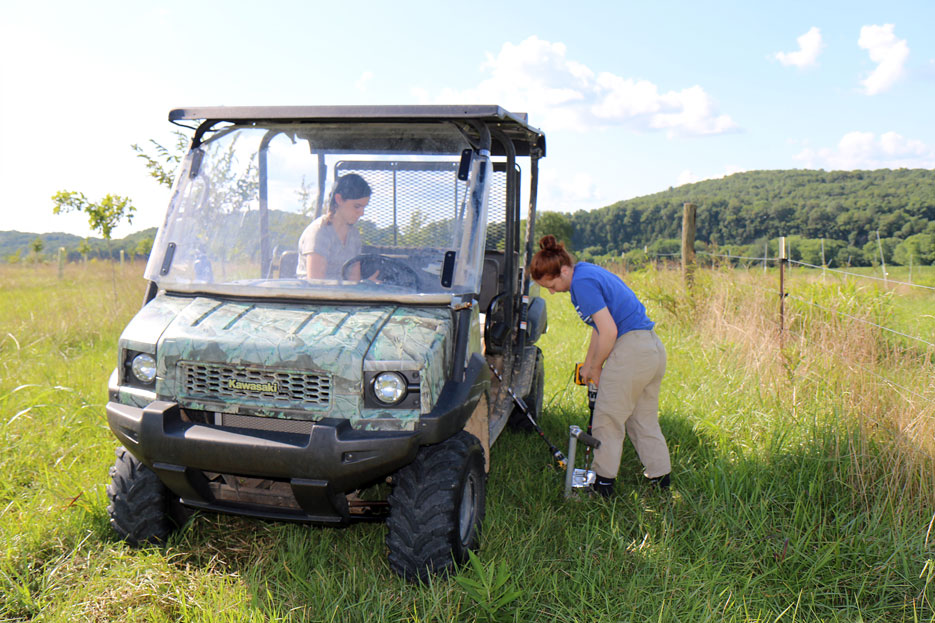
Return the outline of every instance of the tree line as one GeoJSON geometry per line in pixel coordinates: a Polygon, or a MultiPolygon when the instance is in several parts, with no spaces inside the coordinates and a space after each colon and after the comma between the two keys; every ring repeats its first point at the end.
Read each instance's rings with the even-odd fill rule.
{"type": "Polygon", "coordinates": [[[689,184],[650,195],[622,201],[599,209],[568,214],[541,212],[536,233],[554,233],[584,259],[612,256],[662,255],[679,252],[683,203],[690,202],[697,204],[696,250],[751,257],[775,256],[777,237],[786,236],[791,244],[792,259],[818,264],[824,263],[830,266],[869,265],[882,261],[895,264],[935,264],[935,171],[919,169],[883,169],[864,171],[783,170],[743,172],[719,179],[689,184]]]}
{"type": "Polygon", "coordinates": [[[108,241],[104,239],[92,237],[87,238],[59,232],[39,234],[14,231],[0,231],[0,261],[11,263],[52,260],[56,258],[60,248],[64,248],[67,262],[85,261],[92,259],[108,259],[119,260],[122,250],[126,258],[142,257],[146,258],[150,253],[156,232],[156,228],[148,228],[128,235],[124,238],[108,241]]]}
{"type": "MultiPolygon", "coordinates": [[[[920,169],[862,171],[784,170],[746,172],[669,189],[662,192],[622,201],[594,210],[567,214],[543,211],[537,217],[537,237],[550,232],[567,243],[580,259],[627,258],[636,263],[648,257],[677,254],[680,250],[681,218],[684,202],[697,204],[696,251],[747,257],[776,257],[778,236],[786,236],[792,260],[831,266],[875,265],[881,261],[891,264],[935,264],[935,171],[920,169]]],[[[0,260],[16,261],[53,256],[64,246],[70,261],[91,257],[119,257],[121,248],[127,256],[148,255],[154,233],[152,228],[106,244],[105,240],[57,234],[36,235],[18,232],[0,232],[0,260]]],[[[148,166],[168,180],[156,159],[146,157],[148,166]]],[[[490,235],[497,236],[495,225],[490,235]]]]}

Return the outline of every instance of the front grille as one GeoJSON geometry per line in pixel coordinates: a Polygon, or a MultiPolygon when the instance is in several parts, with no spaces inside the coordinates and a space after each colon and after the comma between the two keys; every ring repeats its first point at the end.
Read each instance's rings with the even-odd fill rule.
{"type": "Polygon", "coordinates": [[[215,421],[217,425],[223,427],[265,431],[282,432],[294,434],[309,435],[314,425],[313,421],[266,417],[258,417],[224,413],[217,413],[215,421]]]}
{"type": "Polygon", "coordinates": [[[250,402],[279,407],[324,407],[329,405],[331,400],[331,380],[328,375],[312,372],[286,371],[256,367],[237,367],[219,364],[180,362],[179,367],[185,395],[192,398],[223,399],[226,403],[233,399],[242,399],[250,402]]]}

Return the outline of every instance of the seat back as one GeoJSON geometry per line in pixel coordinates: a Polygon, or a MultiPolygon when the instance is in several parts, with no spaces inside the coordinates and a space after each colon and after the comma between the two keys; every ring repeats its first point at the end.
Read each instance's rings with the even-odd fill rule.
{"type": "Polygon", "coordinates": [[[295,278],[297,273],[298,255],[297,251],[286,251],[281,254],[279,261],[279,278],[295,278]]]}
{"type": "Polygon", "coordinates": [[[478,299],[478,306],[483,314],[488,308],[492,299],[501,291],[501,264],[503,257],[503,253],[487,251],[484,259],[481,277],[480,289],[478,299]]]}

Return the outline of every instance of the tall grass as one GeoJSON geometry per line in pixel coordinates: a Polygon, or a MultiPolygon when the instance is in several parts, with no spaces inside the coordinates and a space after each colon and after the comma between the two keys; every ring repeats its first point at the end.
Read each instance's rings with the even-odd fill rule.
{"type": "MultiPolygon", "coordinates": [[[[109,266],[69,266],[60,282],[54,268],[0,267],[0,580],[0,620],[183,621],[935,621],[935,527],[931,354],[859,321],[794,300],[787,301],[786,336],[779,341],[775,274],[758,271],[701,271],[693,296],[685,294],[677,273],[648,271],[625,276],[646,303],[670,355],[660,411],[674,463],[672,494],[659,494],[642,486],[639,461],[627,444],[614,500],[562,500],[562,478],[538,438],[506,432],[493,449],[481,568],[466,566],[456,577],[477,582],[510,571],[502,594],[521,593],[499,610],[451,577],[413,586],[397,578],[386,564],[381,524],[359,524],[340,530],[199,514],[163,548],[130,549],[115,539],[108,526],[103,489],[115,444],[103,418],[107,379],[116,359],[116,337],[139,305],[143,287],[139,265],[123,269],[115,306],[109,266]]],[[[570,382],[573,364],[583,358],[588,334],[564,295],[548,296],[550,330],[540,343],[546,355],[545,432],[561,443],[569,424],[587,421],[586,395],[570,382]]],[[[797,271],[790,287],[796,296],[874,323],[899,321],[904,308],[932,303],[857,285],[835,285],[797,271]]]]}

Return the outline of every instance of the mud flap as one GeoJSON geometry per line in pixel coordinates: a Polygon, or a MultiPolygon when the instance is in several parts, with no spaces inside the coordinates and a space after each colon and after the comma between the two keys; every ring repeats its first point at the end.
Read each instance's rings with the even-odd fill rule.
{"type": "MultiPolygon", "coordinates": [[[[494,443],[505,427],[514,408],[513,400],[505,389],[501,389],[494,378],[491,386],[489,420],[490,424],[489,429],[490,444],[494,443]]],[[[536,358],[539,350],[535,345],[525,347],[520,364],[514,366],[512,372],[508,377],[504,372],[504,378],[516,395],[523,398],[528,395],[535,377],[536,358]]]]}
{"type": "Polygon", "coordinates": [[[490,465],[490,445],[488,399],[484,396],[478,403],[464,428],[465,431],[475,436],[480,441],[484,451],[485,463],[485,473],[489,473],[490,465]]]}

